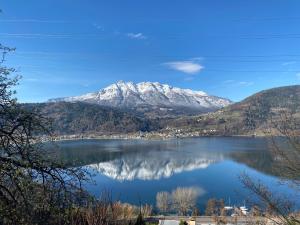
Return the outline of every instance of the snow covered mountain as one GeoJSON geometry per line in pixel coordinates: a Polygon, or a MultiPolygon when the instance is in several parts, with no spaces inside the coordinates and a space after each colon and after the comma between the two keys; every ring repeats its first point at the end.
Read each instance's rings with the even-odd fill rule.
{"type": "Polygon", "coordinates": [[[79,96],[54,99],[49,101],[84,102],[93,103],[101,105],[122,108],[129,108],[129,109],[150,107],[151,109],[155,108],[161,110],[173,110],[177,108],[193,109],[193,110],[206,112],[213,111],[228,105],[232,102],[227,99],[209,95],[202,91],[195,91],[188,89],[182,89],[165,84],[161,84],[157,82],[145,82],[137,83],[120,81],[96,92],[79,96]]]}

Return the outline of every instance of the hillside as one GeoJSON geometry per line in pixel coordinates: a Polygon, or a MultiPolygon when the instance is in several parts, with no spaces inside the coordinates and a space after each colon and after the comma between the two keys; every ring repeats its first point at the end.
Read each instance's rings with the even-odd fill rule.
{"type": "Polygon", "coordinates": [[[133,133],[153,131],[172,136],[179,133],[184,135],[192,133],[196,135],[263,135],[272,126],[271,121],[278,124],[282,119],[281,117],[287,113],[292,115],[298,122],[294,125],[298,126],[300,119],[300,85],[297,85],[266,90],[253,95],[240,102],[231,105],[212,113],[202,114],[195,116],[178,116],[175,118],[168,118],[148,116],[132,110],[122,110],[117,108],[82,102],[65,102],[61,101],[36,104],[25,104],[26,107],[40,111],[44,115],[52,120],[54,133],[59,135],[72,134],[86,134],[103,135],[133,133]]]}
{"type": "MultiPolygon", "coordinates": [[[[166,129],[164,130],[180,129],[184,132],[199,132],[203,134],[230,135],[250,135],[254,134],[263,135],[266,130],[272,126],[271,121],[278,124],[282,120],[284,115],[292,115],[296,121],[300,121],[300,85],[293,86],[281,87],[262,91],[249,97],[242,101],[229,106],[215,112],[197,116],[190,117],[186,117],[168,121],[165,125],[166,129]]],[[[294,125],[298,126],[299,122],[294,125]]]]}
{"type": "Polygon", "coordinates": [[[151,130],[151,123],[146,119],[140,118],[132,114],[107,107],[91,104],[79,102],[74,103],[66,102],[58,102],[56,103],[25,104],[24,107],[31,110],[37,110],[52,121],[52,126],[55,134],[90,134],[88,133],[97,134],[103,134],[126,133],[141,131],[147,131],[151,130]]]}

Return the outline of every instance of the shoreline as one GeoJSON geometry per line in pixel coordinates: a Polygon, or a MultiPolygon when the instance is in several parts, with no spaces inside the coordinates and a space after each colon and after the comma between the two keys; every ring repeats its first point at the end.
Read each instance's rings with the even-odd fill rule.
{"type": "Polygon", "coordinates": [[[61,135],[52,137],[52,140],[56,142],[62,141],[83,140],[165,140],[180,139],[191,138],[212,137],[236,137],[255,138],[270,137],[270,135],[216,135],[218,134],[212,135],[194,135],[184,134],[186,135],[173,136],[169,135],[165,136],[161,134],[156,134],[144,136],[140,136],[136,134],[125,134],[103,135],[61,135]]]}

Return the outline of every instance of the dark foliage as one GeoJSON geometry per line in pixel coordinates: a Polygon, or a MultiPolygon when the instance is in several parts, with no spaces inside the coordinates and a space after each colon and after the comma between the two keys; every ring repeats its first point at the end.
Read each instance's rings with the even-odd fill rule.
{"type": "Polygon", "coordinates": [[[22,106],[31,111],[36,111],[43,115],[51,120],[54,133],[59,135],[66,134],[103,134],[126,133],[141,131],[148,131],[152,129],[152,125],[149,120],[137,116],[131,113],[125,112],[112,108],[101,106],[94,104],[75,102],[76,103],[64,102],[58,102],[56,103],[26,104],[22,106]]]}

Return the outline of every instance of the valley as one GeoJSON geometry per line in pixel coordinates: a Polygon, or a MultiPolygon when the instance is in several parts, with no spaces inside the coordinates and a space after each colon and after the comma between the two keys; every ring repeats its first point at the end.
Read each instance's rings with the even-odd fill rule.
{"type": "MultiPolygon", "coordinates": [[[[197,111],[193,101],[189,99],[190,105],[185,102],[185,108],[179,113],[178,105],[167,106],[173,108],[171,113],[167,110],[163,109],[160,101],[156,102],[151,99],[151,107],[147,105],[147,110],[143,111],[146,106],[137,104],[130,109],[126,106],[120,106],[116,107],[114,103],[103,105],[81,97],[55,100],[44,103],[28,104],[24,104],[23,107],[40,112],[52,121],[53,127],[53,133],[56,140],[69,139],[96,138],[139,139],[163,139],[183,137],[212,136],[260,136],[279,135],[272,126],[273,123],[280,124],[283,120],[294,119],[294,126],[299,126],[300,116],[300,85],[281,87],[263,91],[253,95],[238,103],[232,103],[227,100],[225,106],[222,98],[221,103],[216,110],[210,109],[211,112],[203,112],[197,111]]],[[[130,101],[126,99],[126,104],[136,104],[134,100],[130,101]]],[[[145,96],[150,96],[153,94],[152,88],[145,96]]],[[[196,92],[196,97],[190,96],[192,99],[198,98],[200,93],[196,92]]]]}

